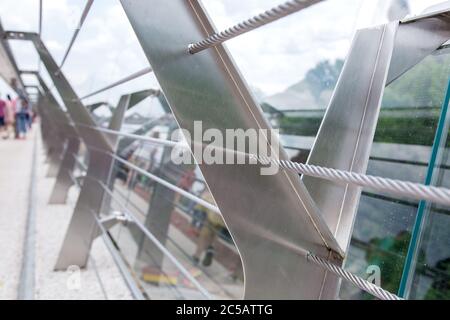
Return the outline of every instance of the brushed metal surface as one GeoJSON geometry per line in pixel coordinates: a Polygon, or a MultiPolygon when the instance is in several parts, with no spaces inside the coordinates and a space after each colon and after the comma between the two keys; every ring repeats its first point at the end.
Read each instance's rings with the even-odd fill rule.
{"type": "MultiPolygon", "coordinates": [[[[291,248],[298,247],[312,251],[323,257],[328,257],[330,250],[343,253],[298,176],[287,172],[281,172],[272,176],[262,176],[258,165],[208,165],[200,164],[200,168],[238,248],[244,265],[245,281],[245,298],[273,298],[302,299],[335,298],[337,291],[336,285],[331,291],[321,287],[326,273],[308,263],[291,248]]],[[[121,2],[153,69],[176,119],[181,127],[193,133],[193,121],[202,120],[204,128],[217,128],[223,132],[226,128],[259,129],[270,129],[259,107],[226,50],[221,45],[191,56],[186,49],[188,44],[202,39],[215,32],[199,1],[123,0],[121,2]]],[[[281,151],[280,159],[287,159],[285,152],[281,151]]]]}
{"type": "MultiPolygon", "coordinates": [[[[377,27],[359,30],[354,37],[350,51],[319,130],[307,162],[309,164],[361,173],[365,173],[367,166],[380,108],[387,75],[389,68],[394,45],[398,22],[394,22],[377,27]]],[[[351,237],[354,220],[360,197],[361,188],[348,185],[342,185],[321,179],[303,176],[302,180],[321,211],[325,220],[342,248],[347,249],[351,237]]]]}
{"type": "Polygon", "coordinates": [[[78,153],[80,145],[80,140],[76,137],[72,137],[67,140],[67,144],[64,150],[64,154],[61,163],[49,200],[49,204],[65,204],[67,199],[68,193],[70,188],[73,184],[73,179],[71,178],[71,174],[74,170],[76,162],[74,156],[78,153]]]}
{"type": "Polygon", "coordinates": [[[73,183],[71,176],[75,167],[75,159],[73,155],[78,153],[80,144],[80,140],[77,132],[72,125],[69,117],[62,109],[45,82],[38,72],[34,71],[21,71],[22,74],[31,74],[35,76],[45,95],[44,103],[41,114],[45,115],[48,120],[43,125],[51,127],[49,134],[54,137],[58,138],[59,143],[65,143],[64,147],[58,146],[51,146],[56,149],[56,153],[63,152],[62,159],[58,167],[58,171],[56,175],[56,179],[49,200],[49,204],[65,204],[68,192],[73,183]]]}
{"type": "Polygon", "coordinates": [[[8,39],[27,40],[33,43],[43,64],[46,68],[66,107],[71,121],[75,126],[78,135],[89,148],[89,163],[87,174],[91,179],[85,179],[83,184],[59,255],[54,269],[64,270],[71,265],[77,265],[85,268],[89,255],[90,248],[92,244],[95,228],[95,220],[90,211],[100,212],[104,198],[104,190],[96,181],[107,182],[113,163],[112,158],[106,153],[113,152],[113,146],[109,138],[100,131],[96,130],[97,126],[91,115],[81,102],[72,87],[58,67],[55,61],[40,38],[36,33],[8,31],[4,34],[8,39]]]}
{"type": "Polygon", "coordinates": [[[20,76],[18,67],[6,37],[5,36],[5,32],[0,20],[0,76],[4,79],[7,84],[11,84],[13,79],[16,79],[17,81],[18,88],[14,88],[17,93],[24,92],[24,85],[22,80],[20,76]]]}
{"type": "Polygon", "coordinates": [[[89,164],[86,176],[89,177],[84,179],[76,205],[67,231],[55,266],[55,270],[65,270],[72,265],[76,265],[83,269],[86,266],[93,240],[98,234],[95,220],[91,212],[100,212],[103,202],[104,190],[96,180],[107,182],[112,162],[111,157],[101,151],[89,150],[89,164]]]}
{"type": "MultiPolygon", "coordinates": [[[[338,169],[364,173],[366,169],[376,126],[384,87],[399,77],[429,55],[450,38],[450,17],[448,12],[440,12],[399,23],[395,22],[378,28],[361,30],[357,32],[350,52],[328,108],[307,163],[338,169]]],[[[342,248],[346,249],[349,243],[360,195],[360,189],[326,182],[310,177],[304,177],[303,179],[311,195],[318,205],[326,220],[342,248]]]]}
{"type": "MultiPolygon", "coordinates": [[[[123,122],[125,112],[128,110],[130,103],[131,96],[127,94],[120,97],[117,107],[114,110],[108,126],[108,129],[119,131],[121,127],[123,122]]],[[[113,146],[116,146],[118,142],[119,137],[116,135],[109,135],[108,137],[110,140],[113,146]]]]}
{"type": "MultiPolygon", "coordinates": [[[[121,129],[126,111],[132,108],[139,103],[148,97],[154,95],[159,95],[160,91],[152,89],[146,89],[148,90],[143,90],[124,95],[120,97],[117,107],[114,109],[112,117],[108,126],[108,129],[118,131],[121,129]]],[[[118,140],[118,135],[109,135],[112,144],[116,147],[118,140]]]]}
{"type": "MultiPolygon", "coordinates": [[[[108,127],[111,130],[120,131],[125,117],[125,112],[129,110],[148,97],[152,95],[159,94],[159,90],[147,89],[123,95],[119,99],[118,106],[114,109],[113,114],[108,127]]],[[[102,210],[105,213],[110,212],[111,204],[113,200],[109,193],[104,193],[104,198],[102,210]]],[[[119,135],[111,134],[108,136],[113,146],[116,153],[119,151],[119,142],[121,137],[119,135]]],[[[104,182],[112,192],[114,188],[115,179],[111,178],[104,182]]],[[[115,166],[113,160],[111,163],[112,169],[110,177],[115,177],[119,168],[115,166]]],[[[112,228],[119,221],[115,219],[103,227],[107,229],[112,228]]],[[[97,229],[94,234],[94,238],[101,235],[101,230],[97,229]]]]}
{"type": "Polygon", "coordinates": [[[42,62],[46,68],[67,109],[71,119],[75,124],[78,134],[84,141],[88,141],[91,146],[104,150],[112,150],[111,144],[108,138],[102,133],[94,129],[89,128],[96,128],[96,124],[89,112],[80,101],[77,95],[63,73],[59,70],[58,66],[38,34],[30,32],[10,31],[6,31],[5,35],[8,39],[25,40],[31,41],[34,45],[42,62]]]}
{"type": "Polygon", "coordinates": [[[429,13],[424,17],[416,17],[412,20],[405,20],[400,23],[395,42],[395,48],[393,53],[391,67],[389,71],[386,86],[392,82],[425,58],[427,56],[433,52],[443,44],[450,39],[450,9],[436,13],[429,13]]]}

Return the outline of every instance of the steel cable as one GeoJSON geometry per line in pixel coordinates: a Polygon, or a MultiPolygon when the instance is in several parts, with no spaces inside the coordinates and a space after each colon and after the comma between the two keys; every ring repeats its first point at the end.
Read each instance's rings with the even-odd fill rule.
{"type": "Polygon", "coordinates": [[[324,0],[291,0],[251,18],[235,25],[223,31],[214,34],[201,41],[195,43],[189,44],[188,49],[189,53],[194,54],[206,49],[217,45],[242,34],[250,31],[296,12],[320,2],[324,0]]]}
{"type": "Polygon", "coordinates": [[[266,165],[271,163],[285,169],[309,176],[324,179],[338,183],[351,184],[385,193],[390,193],[418,200],[426,200],[444,205],[450,205],[450,189],[441,187],[429,186],[422,184],[393,179],[385,178],[329,168],[283,160],[274,159],[264,156],[260,156],[250,155],[261,163],[266,165]]]}
{"type": "Polygon", "coordinates": [[[382,300],[403,300],[403,299],[362,278],[353,274],[350,272],[329,262],[328,261],[309,252],[308,252],[306,256],[307,261],[315,264],[344,279],[353,284],[364,291],[365,291],[382,300]]]}
{"type": "MultiPolygon", "coordinates": [[[[287,160],[279,160],[265,156],[243,153],[228,149],[211,146],[218,151],[233,152],[254,159],[264,165],[273,164],[281,168],[309,176],[327,180],[337,183],[344,184],[350,184],[373,190],[378,192],[395,194],[395,195],[417,200],[425,200],[444,205],[450,206],[450,189],[406,181],[375,176],[313,165],[294,162],[287,160]]],[[[177,147],[175,148],[190,150],[189,143],[182,141],[175,141],[130,134],[123,132],[111,130],[103,128],[95,128],[90,126],[86,126],[93,130],[101,131],[110,134],[132,138],[169,147],[177,147]]]]}

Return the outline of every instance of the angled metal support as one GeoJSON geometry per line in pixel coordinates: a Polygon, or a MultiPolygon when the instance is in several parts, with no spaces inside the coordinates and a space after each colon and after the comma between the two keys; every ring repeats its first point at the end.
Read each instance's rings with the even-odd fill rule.
{"type": "Polygon", "coordinates": [[[71,179],[71,175],[74,171],[76,162],[75,157],[78,154],[80,145],[80,139],[77,137],[71,137],[67,139],[67,140],[62,159],[53,189],[49,199],[49,204],[65,204],[67,200],[68,193],[70,188],[73,184],[73,180],[71,179]]]}
{"type": "Polygon", "coordinates": [[[57,174],[60,167],[61,159],[61,155],[64,149],[64,145],[66,137],[65,133],[62,130],[62,124],[57,122],[61,120],[60,107],[45,83],[40,76],[37,71],[20,71],[20,75],[27,74],[35,75],[39,83],[39,85],[42,89],[44,98],[41,104],[42,107],[39,109],[42,121],[41,124],[42,131],[44,135],[44,142],[47,148],[47,152],[49,164],[47,175],[47,177],[56,177],[57,174]]]}
{"type": "MultiPolygon", "coordinates": [[[[200,164],[200,168],[238,248],[244,265],[245,281],[245,298],[256,299],[268,298],[305,299],[332,298],[336,296],[336,288],[322,288],[325,272],[309,264],[295,249],[308,250],[339,264],[342,252],[298,175],[283,171],[275,175],[261,175],[260,166],[251,164],[239,165],[200,164]]],[[[187,130],[198,144],[203,143],[193,135],[194,121],[201,120],[205,129],[212,128],[220,130],[225,137],[225,129],[271,129],[258,105],[226,50],[222,44],[194,55],[189,54],[187,48],[188,44],[205,38],[215,31],[199,1],[121,0],[122,5],[146,54],[176,119],[182,128],[187,130]]],[[[278,141],[263,138],[260,143],[274,147],[278,141]]],[[[282,150],[279,159],[288,159],[286,153],[282,150]]]]}
{"type": "Polygon", "coordinates": [[[51,135],[57,138],[58,145],[52,147],[53,153],[60,158],[62,153],[62,157],[56,168],[56,179],[49,201],[50,204],[62,204],[66,202],[67,195],[70,188],[73,184],[70,174],[74,171],[75,165],[75,160],[74,155],[78,154],[80,143],[77,132],[71,122],[69,117],[62,109],[45,82],[37,71],[21,71],[22,74],[30,74],[36,77],[40,86],[46,95],[46,104],[42,111],[50,120],[48,121],[53,128],[51,135]]]}
{"type": "Polygon", "coordinates": [[[46,103],[47,97],[43,96],[42,95],[40,103],[38,105],[38,111],[40,118],[41,133],[45,149],[48,157],[51,150],[53,148],[52,143],[52,134],[51,132],[53,128],[53,125],[50,120],[43,105],[46,103]]]}
{"type": "MultiPolygon", "coordinates": [[[[160,122],[167,118],[167,114],[171,114],[171,110],[163,93],[159,90],[157,91],[155,90],[154,96],[158,99],[166,115],[159,118],[150,120],[149,122],[145,123],[139,128],[132,132],[132,134],[137,135],[143,135],[149,132],[153,128],[158,125],[165,125],[160,122]]],[[[136,140],[128,137],[122,137],[118,143],[117,152],[118,155],[122,155],[122,152],[136,140]]]]}
{"type": "MultiPolygon", "coordinates": [[[[126,111],[132,108],[140,102],[147,98],[147,97],[159,94],[159,90],[148,89],[124,95],[120,97],[117,107],[113,110],[113,114],[109,124],[108,129],[116,131],[120,131],[124,120],[126,111]]],[[[104,196],[103,212],[109,212],[112,198],[107,192],[104,196]]],[[[120,137],[117,135],[109,135],[109,138],[112,144],[115,146],[114,149],[117,154],[119,143],[120,137]]],[[[119,220],[114,219],[109,221],[110,222],[104,226],[108,229],[114,226],[119,220]]],[[[108,186],[110,190],[114,190],[114,185],[115,179],[111,178],[108,182],[108,186]]],[[[117,167],[113,167],[111,170],[111,177],[115,177],[117,173],[117,167]]],[[[101,230],[97,229],[94,234],[94,237],[101,235],[101,230]]]]}
{"type": "MultiPolygon", "coordinates": [[[[366,171],[385,86],[399,77],[437,49],[450,38],[450,19],[449,8],[446,12],[431,13],[408,20],[397,22],[374,28],[361,30],[357,32],[331,101],[323,120],[308,160],[309,164],[362,173],[366,171]]],[[[320,209],[328,225],[337,239],[341,247],[347,250],[351,237],[361,189],[350,185],[340,185],[319,179],[308,177],[303,177],[306,187],[320,209]]]]}
{"type": "Polygon", "coordinates": [[[24,84],[20,76],[19,70],[16,62],[6,37],[5,32],[0,21],[0,76],[16,91],[19,96],[26,95],[24,84]]]}
{"type": "Polygon", "coordinates": [[[10,31],[5,33],[8,39],[28,40],[33,43],[54,84],[60,95],[75,126],[78,135],[89,149],[89,164],[86,178],[82,186],[58,259],[55,269],[64,270],[71,265],[77,265],[85,268],[93,240],[92,236],[97,226],[91,211],[100,212],[102,206],[104,191],[99,182],[107,183],[113,161],[109,153],[113,152],[114,148],[109,139],[101,132],[96,130],[97,126],[89,112],[83,105],[80,100],[40,38],[38,34],[10,31]]]}
{"type": "MultiPolygon", "coordinates": [[[[121,97],[117,106],[114,110],[113,115],[110,121],[108,128],[112,130],[118,130],[122,127],[123,119],[124,121],[125,112],[133,107],[148,97],[152,96],[159,95],[160,91],[153,89],[146,89],[148,90],[143,90],[135,92],[121,96],[121,97]]],[[[112,141],[114,144],[118,143],[116,139],[112,141]]]]}
{"type": "MultiPolygon", "coordinates": [[[[27,90],[27,92],[29,88],[34,88],[38,89],[38,93],[40,97],[38,105],[38,111],[41,118],[41,130],[44,144],[48,153],[49,159],[52,150],[58,148],[63,149],[59,145],[63,145],[63,141],[60,139],[60,135],[57,132],[58,125],[52,117],[52,115],[48,107],[44,106],[49,103],[45,93],[41,90],[39,86],[25,86],[25,90],[27,90]]],[[[51,164],[50,167],[54,166],[58,166],[57,158],[53,159],[50,159],[51,164]]],[[[21,75],[25,72],[20,71],[21,75]]]]}
{"type": "Polygon", "coordinates": [[[66,202],[68,192],[73,183],[69,175],[74,172],[75,164],[75,160],[74,156],[79,153],[80,139],[77,132],[71,122],[69,117],[62,109],[57,102],[55,98],[40,75],[36,73],[36,75],[41,86],[47,94],[49,101],[49,105],[52,109],[59,124],[58,128],[61,135],[66,142],[62,159],[56,179],[49,201],[50,204],[62,204],[66,202]]]}
{"type": "Polygon", "coordinates": [[[91,113],[93,112],[100,107],[104,105],[111,109],[111,105],[107,102],[101,101],[103,102],[99,102],[88,105],[86,105],[86,107],[91,113]]]}
{"type": "Polygon", "coordinates": [[[386,83],[388,85],[407,71],[416,65],[425,58],[450,39],[450,31],[449,27],[450,21],[450,5],[448,2],[446,8],[440,8],[439,12],[428,12],[422,15],[400,21],[399,27],[395,41],[395,46],[392,58],[392,62],[389,71],[386,83]]]}
{"type": "MultiPolygon", "coordinates": [[[[365,172],[368,161],[382,97],[393,51],[398,22],[393,22],[389,24],[374,28],[359,30],[356,34],[331,101],[328,107],[307,163],[311,164],[357,172],[365,172]]],[[[346,249],[350,239],[354,218],[359,200],[360,188],[348,185],[344,186],[319,179],[304,176],[303,180],[309,192],[322,212],[325,220],[342,247],[346,249]]]]}

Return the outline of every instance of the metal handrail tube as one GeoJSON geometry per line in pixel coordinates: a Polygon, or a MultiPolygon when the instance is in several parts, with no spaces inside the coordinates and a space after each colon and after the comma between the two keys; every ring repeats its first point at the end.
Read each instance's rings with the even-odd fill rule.
{"type": "Polygon", "coordinates": [[[85,7],[83,11],[78,25],[72,37],[68,47],[66,51],[62,61],[59,67],[60,70],[63,66],[69,54],[81,28],[89,12],[94,0],[88,0],[85,7]]]}
{"type": "MultiPolygon", "coordinates": [[[[185,141],[176,141],[165,139],[153,138],[149,137],[125,132],[121,131],[113,130],[105,128],[91,126],[73,122],[71,126],[77,126],[84,127],[89,129],[107,133],[121,137],[131,138],[137,140],[157,144],[159,144],[170,147],[175,147],[190,150],[190,148],[185,141]]],[[[74,135],[73,135],[69,135],[68,137],[78,138],[74,135]]],[[[62,124],[61,122],[57,122],[58,123],[62,124]]]]}
{"type": "Polygon", "coordinates": [[[202,295],[209,299],[213,299],[209,293],[189,272],[167,249],[134,215],[131,211],[130,212],[123,203],[116,199],[112,191],[100,180],[89,177],[90,179],[99,183],[104,190],[121,208],[124,212],[138,227],[163,253],[188,280],[200,291],[202,295]]]}
{"type": "Polygon", "coordinates": [[[72,154],[72,155],[74,158],[78,166],[82,169],[86,171],[87,171],[87,166],[80,160],[76,154],[72,154]]]}
{"type": "Polygon", "coordinates": [[[149,73],[153,71],[151,67],[147,67],[130,75],[101,89],[95,91],[80,98],[80,100],[82,100],[92,96],[96,95],[105,91],[113,88],[120,85],[132,80],[133,80],[141,76],[149,73]]]}
{"type": "Polygon", "coordinates": [[[142,293],[138,288],[135,281],[127,270],[127,268],[123,260],[119,255],[116,248],[107,234],[107,231],[97,217],[97,213],[91,210],[91,212],[97,225],[101,231],[101,235],[107,249],[110,253],[116,265],[124,278],[126,283],[132,294],[134,298],[140,300],[144,300],[144,297],[142,293]]]}
{"type": "Polygon", "coordinates": [[[103,132],[121,137],[125,137],[132,138],[136,140],[144,141],[154,143],[160,144],[171,147],[182,147],[188,149],[190,149],[188,145],[181,142],[171,140],[154,138],[139,135],[113,130],[105,128],[97,128],[91,127],[89,128],[94,129],[103,132]]]}
{"type": "Polygon", "coordinates": [[[191,193],[184,190],[175,185],[174,185],[167,181],[145,170],[144,170],[128,161],[121,158],[114,154],[109,154],[116,160],[124,164],[130,168],[151,179],[170,189],[175,192],[180,194],[185,197],[219,214],[220,214],[219,208],[208,202],[203,199],[196,196],[191,193]]]}
{"type": "MultiPolygon", "coordinates": [[[[426,200],[437,203],[446,205],[450,205],[450,189],[445,187],[437,187],[406,181],[362,174],[358,174],[352,171],[338,170],[331,168],[312,165],[284,160],[280,161],[279,159],[255,155],[228,149],[211,146],[218,150],[226,152],[231,152],[252,158],[263,165],[274,164],[283,169],[289,170],[304,175],[332,181],[339,183],[348,184],[348,183],[380,192],[391,193],[417,200],[426,200]]],[[[169,140],[161,139],[155,139],[155,143],[167,144],[169,140]]],[[[169,145],[173,146],[188,147],[181,142],[178,144],[172,141],[169,145]]],[[[140,172],[152,179],[151,174],[139,168],[140,172]]],[[[130,163],[114,155],[118,161],[130,163]]],[[[189,198],[193,195],[187,192],[189,198]]],[[[183,192],[175,190],[176,192],[185,193],[183,192]]],[[[198,143],[194,142],[194,145],[198,143]]]]}

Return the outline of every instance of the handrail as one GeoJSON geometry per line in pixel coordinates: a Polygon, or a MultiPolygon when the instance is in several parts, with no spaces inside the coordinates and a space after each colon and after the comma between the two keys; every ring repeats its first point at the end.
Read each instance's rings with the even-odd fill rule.
{"type": "Polygon", "coordinates": [[[135,299],[140,300],[144,300],[144,297],[142,293],[138,288],[135,281],[127,270],[126,266],[113,244],[111,240],[107,234],[107,231],[103,225],[99,220],[96,213],[91,210],[94,219],[102,234],[101,235],[107,249],[110,253],[115,263],[122,275],[130,291],[135,299]]]}
{"type": "MultiPolygon", "coordinates": [[[[185,149],[190,150],[188,144],[184,141],[178,141],[163,139],[154,138],[118,131],[105,128],[98,128],[90,126],[81,125],[89,128],[95,130],[103,132],[121,137],[126,137],[142,141],[156,144],[160,144],[165,146],[181,148],[185,149]]],[[[427,163],[423,162],[416,161],[402,160],[397,160],[389,158],[371,156],[369,160],[374,160],[393,163],[399,163],[403,164],[423,166],[427,166],[427,163]]],[[[283,148],[290,150],[301,151],[307,152],[311,150],[307,149],[288,145],[283,145],[283,148]]],[[[450,165],[440,165],[439,168],[446,169],[450,169],[450,165]]]]}
{"type": "Polygon", "coordinates": [[[132,80],[149,73],[153,71],[151,67],[147,67],[130,75],[107,86],[95,91],[80,98],[80,100],[82,100],[98,94],[115,87],[125,83],[132,80]]]}
{"type": "MultiPolygon", "coordinates": [[[[245,156],[257,161],[260,165],[274,165],[282,169],[292,171],[302,175],[315,177],[343,184],[350,184],[380,192],[390,193],[418,200],[426,200],[445,205],[450,205],[450,190],[449,188],[424,185],[419,183],[395,179],[391,179],[382,177],[356,173],[352,171],[338,170],[331,168],[312,165],[258,155],[245,153],[234,150],[211,146],[221,151],[231,152],[245,156]]],[[[155,180],[158,179],[169,185],[173,187],[173,185],[162,179],[155,176],[123,159],[111,154],[114,157],[119,161],[133,166],[143,174],[155,180]]],[[[180,188],[180,191],[174,190],[179,193],[188,193],[187,197],[193,196],[180,188]]],[[[169,140],[155,139],[163,143],[169,140]]],[[[179,145],[184,146],[180,143],[179,145]]]]}
{"type": "Polygon", "coordinates": [[[87,0],[86,6],[85,7],[80,18],[80,20],[76,29],[72,37],[68,47],[63,58],[59,68],[60,69],[62,68],[69,54],[74,43],[89,12],[94,0],[87,0]]]}
{"type": "Polygon", "coordinates": [[[110,154],[114,159],[126,165],[130,168],[151,179],[178,193],[187,198],[194,201],[212,211],[220,214],[219,208],[203,199],[196,196],[191,193],[184,190],[153,174],[149,172],[144,170],[128,161],[123,159],[119,157],[114,154],[110,154]]]}
{"type": "Polygon", "coordinates": [[[109,129],[105,128],[86,126],[88,127],[95,130],[103,132],[121,137],[125,137],[132,138],[136,140],[144,141],[154,143],[160,144],[171,147],[180,147],[189,148],[189,146],[180,141],[181,142],[171,140],[155,138],[128,133],[123,132],[109,129]]]}
{"type": "Polygon", "coordinates": [[[199,290],[202,295],[208,299],[213,299],[209,293],[190,273],[167,249],[134,215],[128,208],[119,201],[116,198],[109,188],[101,181],[95,178],[89,177],[89,179],[97,182],[104,190],[121,208],[124,212],[138,227],[163,253],[188,280],[199,290]]]}

